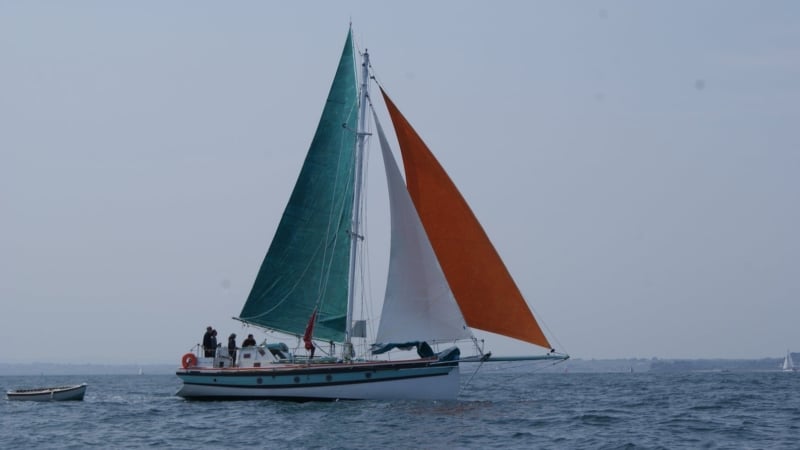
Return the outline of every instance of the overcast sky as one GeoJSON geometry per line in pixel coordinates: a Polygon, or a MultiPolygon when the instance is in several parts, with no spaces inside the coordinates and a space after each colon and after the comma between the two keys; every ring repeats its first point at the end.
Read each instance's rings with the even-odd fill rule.
{"type": "MultiPolygon", "coordinates": [[[[316,126],[352,18],[357,46],[369,48],[378,78],[451,175],[487,231],[556,348],[579,358],[650,357],[675,358],[780,356],[787,348],[800,351],[800,5],[793,1],[404,2],[44,2],[8,1],[0,3],[0,343],[0,362],[176,363],[212,323],[223,336],[250,332],[231,319],[239,313],[280,218],[316,126]]],[[[372,291],[380,297],[385,277],[387,217],[369,216],[372,291]]],[[[369,213],[386,214],[380,157],[370,159],[369,213]]],[[[521,345],[488,339],[487,350],[519,355],[521,345]]]]}

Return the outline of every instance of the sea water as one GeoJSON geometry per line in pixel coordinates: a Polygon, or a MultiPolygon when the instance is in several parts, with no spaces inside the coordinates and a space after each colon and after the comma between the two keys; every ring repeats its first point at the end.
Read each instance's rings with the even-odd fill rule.
{"type": "Polygon", "coordinates": [[[26,402],[0,401],[0,448],[245,448],[505,448],[800,448],[800,373],[764,372],[652,373],[535,373],[483,370],[467,384],[470,373],[462,373],[464,388],[458,401],[347,401],[298,403],[266,400],[201,402],[186,401],[174,395],[181,383],[174,375],[136,375],[0,377],[0,385],[4,390],[33,384],[54,385],[89,382],[84,402],[26,402]]]}

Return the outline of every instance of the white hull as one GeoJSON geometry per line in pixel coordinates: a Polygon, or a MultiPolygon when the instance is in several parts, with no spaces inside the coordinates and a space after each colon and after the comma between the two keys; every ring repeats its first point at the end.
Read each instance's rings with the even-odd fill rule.
{"type": "Polygon", "coordinates": [[[83,400],[87,385],[88,384],[84,383],[80,385],[62,387],[42,388],[7,391],[7,396],[8,400],[43,401],[60,401],[83,400]]]}
{"type": "Polygon", "coordinates": [[[285,368],[201,370],[183,370],[176,373],[185,383],[176,395],[189,399],[258,399],[315,400],[355,399],[374,400],[452,400],[457,398],[460,385],[458,363],[450,365],[432,365],[405,367],[401,364],[371,364],[333,365],[329,371],[323,367],[285,368]]]}

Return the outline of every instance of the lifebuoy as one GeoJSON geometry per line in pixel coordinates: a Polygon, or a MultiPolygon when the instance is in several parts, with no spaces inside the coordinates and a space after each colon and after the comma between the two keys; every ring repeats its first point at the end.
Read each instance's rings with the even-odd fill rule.
{"type": "Polygon", "coordinates": [[[193,367],[197,365],[197,357],[192,353],[186,353],[182,358],[182,367],[185,369],[191,367],[193,367]]]}

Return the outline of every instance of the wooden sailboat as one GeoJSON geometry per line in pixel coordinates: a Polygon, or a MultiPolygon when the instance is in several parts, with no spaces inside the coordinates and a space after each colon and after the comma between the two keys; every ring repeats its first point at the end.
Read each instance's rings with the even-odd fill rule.
{"type": "Polygon", "coordinates": [[[358,254],[362,239],[361,192],[369,106],[369,54],[363,53],[360,85],[357,79],[353,38],[349,32],[318,127],[293,191],[249,295],[237,320],[295,337],[299,347],[301,338],[308,353],[300,356],[283,342],[240,349],[234,362],[225,349],[208,358],[200,352],[184,355],[183,366],[176,373],[184,383],[177,395],[192,399],[251,398],[310,399],[454,399],[459,392],[459,367],[460,363],[495,360],[565,360],[568,356],[554,351],[481,225],[441,165],[382,88],[381,93],[392,121],[403,159],[404,181],[376,114],[372,114],[385,166],[391,215],[391,243],[387,284],[379,326],[370,351],[357,354],[353,342],[366,337],[364,322],[354,317],[358,254]],[[492,358],[473,337],[473,328],[511,337],[546,349],[542,354],[522,357],[492,358]],[[459,342],[474,343],[475,353],[462,357],[459,342]],[[327,355],[314,355],[315,349],[331,348],[327,355]]]}

